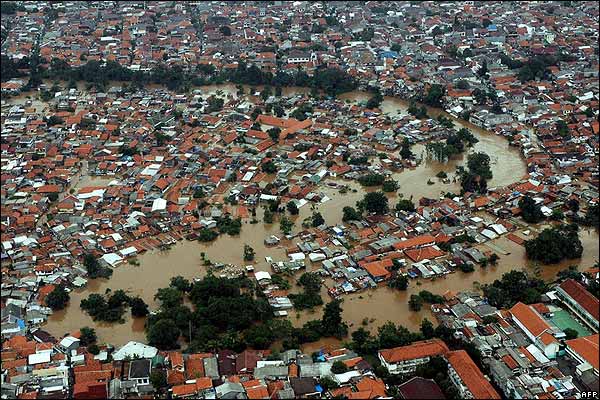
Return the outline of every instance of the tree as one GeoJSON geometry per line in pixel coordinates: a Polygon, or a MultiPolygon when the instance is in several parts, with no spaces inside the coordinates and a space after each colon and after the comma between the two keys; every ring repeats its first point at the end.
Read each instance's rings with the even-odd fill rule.
{"type": "Polygon", "coordinates": [[[435,333],[435,331],[432,323],[426,318],[424,318],[421,323],[420,330],[425,339],[430,339],[434,337],[435,333]]]}
{"type": "Polygon", "coordinates": [[[93,254],[89,253],[84,255],[84,260],[83,262],[86,269],[89,277],[93,279],[101,277],[105,277],[106,278],[112,275],[112,270],[101,266],[96,258],[93,254]]]}
{"type": "Polygon", "coordinates": [[[207,228],[203,228],[199,233],[198,236],[198,240],[202,242],[208,242],[214,240],[218,235],[218,233],[212,230],[207,228]]]}
{"type": "Polygon", "coordinates": [[[537,223],[541,221],[544,217],[544,216],[541,210],[541,206],[536,203],[536,201],[529,196],[525,194],[519,201],[519,207],[521,210],[521,214],[524,220],[529,223],[537,223]]]}
{"type": "Polygon", "coordinates": [[[151,372],[150,378],[150,382],[155,389],[155,390],[159,390],[167,387],[167,379],[166,375],[163,371],[159,370],[155,370],[151,372]]]}
{"type": "Polygon", "coordinates": [[[87,350],[90,354],[97,355],[100,353],[100,349],[97,344],[93,343],[88,346],[87,345],[87,350]]]}
{"type": "Polygon", "coordinates": [[[299,214],[299,210],[295,202],[293,201],[289,201],[286,206],[286,207],[288,211],[291,215],[297,215],[299,214]]]}
{"type": "Polygon", "coordinates": [[[285,216],[285,215],[281,217],[280,222],[280,229],[284,234],[289,235],[291,232],[294,226],[294,222],[289,219],[285,216]]]}
{"type": "Polygon", "coordinates": [[[489,72],[486,59],[482,63],[481,67],[477,70],[477,75],[480,77],[485,78],[487,77],[489,72]]]}
{"type": "Polygon", "coordinates": [[[579,335],[577,331],[571,328],[567,328],[564,330],[565,336],[566,334],[565,340],[567,340],[576,339],[578,336],[579,335]]]}
{"type": "Polygon", "coordinates": [[[339,384],[332,378],[328,376],[324,376],[319,379],[319,384],[323,389],[326,392],[332,389],[338,388],[339,384]]]}
{"type": "Polygon", "coordinates": [[[492,178],[492,172],[490,166],[490,157],[486,153],[480,152],[469,154],[467,164],[469,171],[479,176],[484,179],[488,180],[492,178]]]}
{"type": "Polygon", "coordinates": [[[399,186],[397,182],[393,180],[387,180],[383,182],[382,186],[382,190],[385,192],[394,192],[398,190],[399,188],[399,186]]]}
{"type": "Polygon", "coordinates": [[[267,130],[267,132],[272,141],[277,142],[279,142],[280,132],[281,134],[281,129],[277,127],[274,127],[267,130]]]}
{"type": "Polygon", "coordinates": [[[169,286],[178,290],[181,292],[189,292],[191,289],[191,284],[189,280],[181,276],[175,276],[170,279],[170,284],[169,286]]]}
{"type": "Polygon", "coordinates": [[[400,156],[404,159],[410,159],[414,158],[414,155],[410,149],[411,144],[408,138],[404,138],[402,144],[400,152],[400,156]]]}
{"type": "Polygon", "coordinates": [[[80,330],[80,342],[82,346],[87,346],[96,342],[97,341],[97,337],[96,333],[94,329],[89,327],[82,327],[80,330]]]}
{"type": "Polygon", "coordinates": [[[246,244],[244,246],[244,261],[253,261],[255,257],[255,253],[253,248],[250,246],[246,244]]]}
{"type": "Polygon", "coordinates": [[[361,203],[361,204],[367,212],[374,213],[379,215],[384,214],[389,210],[388,204],[388,200],[383,192],[370,192],[365,194],[361,203]]]}
{"type": "Polygon", "coordinates": [[[423,301],[420,296],[414,294],[410,296],[409,303],[409,308],[413,311],[420,311],[422,307],[423,303],[423,301]]]}
{"type": "Polygon", "coordinates": [[[408,280],[405,275],[399,274],[397,274],[389,281],[388,286],[394,288],[405,291],[407,289],[409,284],[408,280]]]}
{"type": "Polygon", "coordinates": [[[54,310],[60,310],[65,308],[70,299],[70,296],[63,285],[57,285],[46,297],[45,302],[47,306],[54,310]]]}
{"type": "Polygon", "coordinates": [[[368,109],[373,109],[378,108],[383,100],[383,97],[380,92],[378,88],[375,93],[368,101],[366,105],[367,110],[368,109]]]}
{"type": "Polygon", "coordinates": [[[141,297],[135,297],[130,299],[130,305],[131,315],[134,317],[144,317],[148,315],[149,313],[148,306],[141,297]]]}
{"type": "Polygon", "coordinates": [[[262,171],[268,174],[272,174],[277,172],[277,168],[273,161],[269,160],[261,165],[261,169],[264,170],[262,171]]]}
{"type": "Polygon", "coordinates": [[[231,33],[231,28],[228,26],[221,26],[219,29],[220,33],[224,36],[231,36],[232,32],[231,33]]]}
{"type": "Polygon", "coordinates": [[[501,279],[497,279],[491,284],[487,284],[483,286],[483,292],[490,305],[500,308],[509,308],[520,301],[527,304],[535,303],[539,301],[541,295],[547,291],[547,285],[543,280],[532,278],[522,271],[512,270],[502,275],[501,279]]]}
{"type": "Polygon", "coordinates": [[[273,223],[274,213],[267,207],[264,208],[264,213],[263,218],[265,223],[269,224],[273,223]]]}
{"type": "Polygon", "coordinates": [[[409,199],[400,199],[396,205],[395,209],[398,211],[414,212],[416,209],[414,203],[409,199]]]}
{"type": "Polygon", "coordinates": [[[162,308],[167,309],[174,308],[182,304],[183,300],[183,296],[182,292],[175,288],[169,287],[165,288],[160,288],[157,292],[154,297],[156,300],[160,301],[162,308]]]}
{"type": "Polygon", "coordinates": [[[180,335],[180,332],[175,323],[172,319],[167,318],[159,320],[150,326],[147,331],[147,339],[149,344],[163,350],[167,350],[174,349],[179,347],[177,341],[180,335]]]}
{"type": "Polygon", "coordinates": [[[359,212],[354,209],[353,207],[347,206],[343,208],[343,216],[342,220],[345,222],[356,220],[360,220],[361,216],[359,212]]]}
{"type": "Polygon", "coordinates": [[[344,373],[348,371],[348,368],[344,362],[338,360],[333,363],[331,368],[331,372],[335,374],[340,374],[344,373]]]}
{"type": "Polygon", "coordinates": [[[540,261],[545,264],[550,264],[557,263],[565,259],[573,259],[580,258],[583,252],[583,246],[578,235],[578,228],[576,224],[566,225],[561,225],[545,229],[534,239],[525,242],[526,255],[528,259],[540,261]]]}
{"type": "Polygon", "coordinates": [[[314,212],[312,215],[312,226],[314,227],[318,227],[326,223],[321,213],[319,212],[314,212]]]}
{"type": "Polygon", "coordinates": [[[432,84],[429,88],[423,102],[428,105],[435,107],[441,106],[443,97],[445,94],[445,90],[443,86],[438,84],[432,84]]]}
{"type": "Polygon", "coordinates": [[[322,323],[322,329],[324,335],[333,336],[340,338],[346,335],[348,329],[347,325],[343,322],[341,314],[342,312],[341,304],[341,300],[337,299],[328,303],[325,307],[321,323],[322,323]]]}

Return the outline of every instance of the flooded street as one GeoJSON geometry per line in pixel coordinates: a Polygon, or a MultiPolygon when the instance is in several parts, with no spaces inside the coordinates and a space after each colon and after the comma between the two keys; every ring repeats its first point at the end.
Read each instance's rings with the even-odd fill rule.
{"type": "MultiPolygon", "coordinates": [[[[165,251],[154,250],[138,256],[139,266],[123,263],[115,269],[112,278],[89,281],[88,287],[72,291],[70,305],[64,310],[52,314],[44,328],[58,337],[84,326],[95,327],[100,342],[108,342],[118,346],[132,340],[145,341],[144,319],[132,319],[127,311],[125,324],[112,324],[96,323],[79,309],[79,302],[91,293],[103,293],[107,290],[123,289],[131,295],[140,295],[153,310],[157,305],[153,297],[157,290],[168,285],[171,277],[180,275],[190,279],[206,276],[207,268],[203,263],[202,252],[211,261],[243,266],[250,263],[243,261],[243,245],[248,244],[254,248],[256,255],[254,264],[255,270],[273,272],[265,260],[266,255],[277,261],[286,260],[286,248],[294,244],[289,242],[277,247],[266,247],[262,241],[272,234],[282,237],[277,219],[269,226],[262,222],[262,207],[257,210],[258,224],[249,224],[250,219],[245,219],[240,236],[221,235],[212,243],[182,241],[165,251]]],[[[352,331],[362,326],[373,331],[388,320],[417,331],[423,317],[434,320],[426,304],[418,314],[408,309],[408,297],[424,289],[440,295],[449,291],[469,290],[480,284],[489,283],[511,269],[525,268],[551,280],[556,273],[570,264],[580,264],[582,268],[590,267],[598,257],[598,231],[582,231],[581,236],[584,243],[583,259],[539,268],[526,261],[524,248],[504,238],[496,239],[495,244],[510,254],[502,256],[496,267],[478,268],[471,274],[457,272],[435,280],[412,282],[406,292],[393,290],[385,286],[343,297],[343,317],[352,331]]],[[[456,167],[466,161],[466,153],[445,163],[427,159],[424,153],[424,145],[418,144],[413,147],[413,152],[424,160],[418,167],[394,173],[392,177],[400,183],[399,191],[405,198],[412,197],[415,201],[422,197],[438,198],[445,191],[459,192],[459,183],[443,184],[435,175],[440,171],[446,171],[452,179],[456,167]],[[434,185],[426,184],[430,178],[434,185]]],[[[453,119],[458,128],[468,127],[480,141],[470,150],[487,152],[492,159],[493,178],[490,182],[489,187],[506,185],[516,181],[526,174],[526,166],[518,150],[509,146],[505,138],[484,131],[468,123],[453,119]]],[[[328,196],[329,201],[312,206],[308,204],[300,208],[300,215],[291,218],[295,223],[294,233],[300,231],[302,220],[310,216],[314,210],[321,212],[327,224],[341,223],[343,206],[354,206],[367,190],[354,181],[327,178],[316,191],[328,196]],[[349,186],[347,192],[343,194],[336,188],[326,185],[327,181],[349,186]]],[[[87,170],[73,186],[77,188],[108,185],[114,178],[88,176],[87,170]]],[[[406,113],[408,102],[387,96],[382,104],[383,111],[394,115],[399,112],[406,113]]],[[[296,327],[309,320],[321,317],[322,309],[297,313],[291,309],[289,318],[296,327]]],[[[225,85],[200,87],[203,96],[220,91],[234,95],[237,91],[235,85],[225,85]]],[[[340,343],[333,339],[325,339],[302,347],[306,351],[340,343]]],[[[353,101],[368,100],[369,94],[354,92],[341,97],[353,101]]],[[[435,117],[444,111],[428,108],[429,116],[435,117]]],[[[297,93],[297,88],[283,88],[283,95],[297,93]]],[[[392,207],[397,200],[397,194],[388,194],[392,207]]],[[[317,269],[320,265],[311,265],[308,261],[307,270],[317,269]]],[[[324,302],[331,300],[323,287],[324,302]]],[[[481,245],[483,251],[492,251],[487,246],[481,245]]],[[[294,284],[292,290],[299,290],[294,284]]]]}

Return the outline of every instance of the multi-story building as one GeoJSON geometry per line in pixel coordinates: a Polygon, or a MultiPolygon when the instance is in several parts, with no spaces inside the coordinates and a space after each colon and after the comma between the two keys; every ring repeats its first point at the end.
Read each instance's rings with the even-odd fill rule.
{"type": "Polygon", "coordinates": [[[589,327],[595,332],[599,332],[599,319],[600,309],[599,300],[591,294],[579,283],[572,279],[568,279],[559,285],[556,289],[556,294],[559,299],[589,327]]]}
{"type": "Polygon", "coordinates": [[[447,358],[449,366],[448,371],[449,378],[458,390],[461,398],[476,399],[500,399],[500,396],[483,374],[468,354],[463,350],[449,352],[447,358]]]}
{"type": "Polygon", "coordinates": [[[418,366],[427,363],[432,357],[445,355],[450,351],[444,342],[438,339],[433,339],[416,342],[410,345],[388,349],[380,350],[378,356],[382,364],[387,368],[390,373],[395,374],[414,372],[418,366]]]}

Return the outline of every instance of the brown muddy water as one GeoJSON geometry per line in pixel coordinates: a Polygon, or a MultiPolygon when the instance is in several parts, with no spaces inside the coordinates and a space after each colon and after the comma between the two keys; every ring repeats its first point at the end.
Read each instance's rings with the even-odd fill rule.
{"type": "MultiPolygon", "coordinates": [[[[91,293],[103,293],[108,289],[122,289],[133,295],[139,295],[153,308],[157,306],[153,298],[158,288],[167,286],[171,277],[180,275],[189,279],[206,276],[207,268],[203,265],[202,252],[209,260],[243,266],[249,263],[243,261],[243,246],[246,242],[256,251],[255,270],[271,270],[264,257],[269,256],[277,261],[287,259],[284,246],[266,248],[263,243],[264,238],[273,234],[280,236],[278,221],[268,226],[262,223],[262,212],[259,208],[258,217],[261,222],[257,224],[244,223],[240,237],[223,235],[210,244],[182,241],[166,251],[152,251],[138,256],[139,266],[124,263],[115,269],[111,280],[91,280],[86,288],[74,290],[71,294],[71,302],[66,309],[52,314],[44,328],[58,337],[87,325],[94,327],[101,342],[123,345],[130,340],[145,341],[144,319],[133,319],[127,314],[125,324],[108,324],[95,322],[78,308],[80,301],[91,293]]],[[[557,271],[571,264],[579,264],[583,268],[591,266],[598,257],[598,232],[581,233],[585,248],[582,259],[540,269],[525,260],[524,248],[502,238],[494,242],[511,254],[502,256],[498,265],[466,274],[459,272],[438,279],[418,282],[414,280],[406,292],[392,290],[385,286],[343,297],[343,317],[353,331],[362,325],[373,331],[388,320],[413,330],[417,330],[423,318],[434,319],[427,307],[417,313],[409,311],[407,302],[410,295],[425,289],[437,294],[453,291],[467,290],[492,281],[511,269],[525,268],[539,272],[545,279],[551,279],[557,271]]],[[[511,184],[526,174],[526,166],[517,149],[510,147],[505,139],[453,118],[458,128],[467,127],[480,139],[471,151],[484,151],[491,156],[494,176],[489,187],[511,184]]],[[[418,167],[397,173],[393,176],[400,184],[399,192],[406,197],[438,197],[442,191],[458,191],[457,183],[444,184],[434,176],[440,171],[445,171],[452,177],[456,167],[465,162],[466,154],[444,163],[425,159],[418,167]],[[427,185],[428,178],[434,181],[434,185],[427,185]]],[[[330,201],[311,207],[310,203],[300,209],[300,215],[294,218],[296,225],[293,232],[299,231],[302,220],[311,215],[313,209],[321,212],[329,225],[341,222],[343,206],[353,206],[366,192],[358,183],[335,179],[335,183],[348,185],[350,189],[344,195],[337,189],[324,185],[317,190],[329,196],[330,201]]],[[[297,313],[291,309],[289,318],[296,327],[311,319],[322,317],[321,308],[297,313]]],[[[382,104],[383,111],[389,113],[406,113],[408,102],[387,96],[382,104]]],[[[201,88],[202,94],[224,93],[234,95],[237,91],[234,84],[201,88]]],[[[332,339],[323,340],[303,347],[303,351],[311,351],[326,346],[336,346],[342,342],[332,339]]],[[[77,187],[107,184],[110,180],[84,177],[77,187]]],[[[365,101],[369,95],[361,92],[354,92],[341,97],[350,101],[365,101]]],[[[284,88],[282,92],[286,95],[308,91],[304,88],[284,88]]],[[[424,145],[415,145],[412,150],[419,156],[424,155],[424,145]]],[[[429,115],[434,117],[445,112],[428,108],[429,115]]],[[[322,289],[324,301],[329,301],[326,289],[322,289]]],[[[395,194],[389,194],[392,205],[395,194]]],[[[308,270],[319,268],[309,264],[308,270]]]]}

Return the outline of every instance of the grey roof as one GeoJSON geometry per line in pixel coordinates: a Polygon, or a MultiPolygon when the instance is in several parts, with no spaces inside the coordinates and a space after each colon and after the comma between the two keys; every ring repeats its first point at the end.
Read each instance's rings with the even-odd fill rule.
{"type": "Polygon", "coordinates": [[[218,398],[231,399],[244,398],[246,397],[237,397],[241,394],[244,395],[245,391],[243,387],[240,383],[230,382],[226,382],[220,385],[215,388],[216,392],[218,398]]]}
{"type": "Polygon", "coordinates": [[[129,372],[129,379],[145,378],[150,376],[151,364],[151,360],[147,359],[143,359],[139,360],[135,360],[130,363],[129,372]]]}
{"type": "Polygon", "coordinates": [[[209,358],[205,358],[203,359],[203,363],[205,374],[205,376],[215,379],[219,377],[218,368],[218,363],[216,358],[215,357],[211,357],[209,358]]]}
{"type": "Polygon", "coordinates": [[[262,379],[268,377],[284,377],[288,376],[288,367],[284,365],[282,366],[269,365],[262,367],[256,368],[254,371],[254,377],[258,379],[262,379]]]}
{"type": "Polygon", "coordinates": [[[323,363],[319,362],[321,363],[316,363],[304,365],[300,365],[300,370],[299,377],[321,377],[327,375],[331,375],[331,369],[332,363],[327,362],[323,363]]]}

